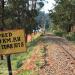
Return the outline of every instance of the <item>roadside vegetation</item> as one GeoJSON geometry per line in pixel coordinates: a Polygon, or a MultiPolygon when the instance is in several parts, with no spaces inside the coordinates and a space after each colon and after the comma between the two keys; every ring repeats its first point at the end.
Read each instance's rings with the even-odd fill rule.
{"type": "Polygon", "coordinates": [[[50,32],[57,36],[66,38],[68,41],[75,42],[75,32],[70,32],[68,33],[64,31],[60,30],[59,30],[55,29],[57,30],[53,30],[50,32]]]}

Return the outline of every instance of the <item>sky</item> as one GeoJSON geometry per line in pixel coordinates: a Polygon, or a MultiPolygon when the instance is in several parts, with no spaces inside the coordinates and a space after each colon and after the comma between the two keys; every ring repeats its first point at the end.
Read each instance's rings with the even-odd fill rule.
{"type": "Polygon", "coordinates": [[[45,11],[43,12],[48,13],[48,10],[52,9],[53,7],[54,2],[55,4],[54,0],[45,0],[49,2],[47,3],[45,3],[45,4],[41,11],[45,11]]]}

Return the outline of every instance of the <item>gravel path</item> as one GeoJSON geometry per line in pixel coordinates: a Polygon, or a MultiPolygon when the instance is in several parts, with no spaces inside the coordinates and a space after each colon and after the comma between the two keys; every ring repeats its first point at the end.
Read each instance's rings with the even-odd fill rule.
{"type": "Polygon", "coordinates": [[[59,37],[48,34],[46,34],[42,39],[42,41],[46,47],[45,49],[47,50],[46,54],[47,52],[46,60],[47,64],[46,64],[41,68],[40,69],[40,73],[38,74],[43,75],[75,75],[75,50],[74,46],[71,45],[73,44],[71,44],[64,38],[59,37]]]}

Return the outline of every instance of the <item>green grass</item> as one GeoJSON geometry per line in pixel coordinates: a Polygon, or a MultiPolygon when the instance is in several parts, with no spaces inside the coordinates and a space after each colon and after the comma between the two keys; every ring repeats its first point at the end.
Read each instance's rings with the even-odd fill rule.
{"type": "Polygon", "coordinates": [[[21,67],[22,66],[22,62],[27,59],[30,58],[31,54],[32,55],[33,50],[33,46],[29,47],[31,48],[27,48],[29,49],[24,53],[19,54],[15,55],[13,55],[12,61],[12,65],[14,66],[12,66],[14,70],[15,70],[21,67]]]}
{"type": "Polygon", "coordinates": [[[32,73],[32,71],[28,70],[26,70],[22,73],[17,75],[31,75],[32,73]]]}

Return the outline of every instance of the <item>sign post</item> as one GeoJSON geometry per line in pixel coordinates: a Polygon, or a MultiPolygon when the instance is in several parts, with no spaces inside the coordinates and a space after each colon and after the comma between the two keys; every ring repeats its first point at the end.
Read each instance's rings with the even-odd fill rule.
{"type": "Polygon", "coordinates": [[[9,75],[13,75],[12,74],[11,62],[10,55],[7,55],[7,63],[9,75]]]}
{"type": "Polygon", "coordinates": [[[8,67],[9,75],[13,75],[12,74],[11,62],[10,55],[12,54],[25,52],[26,50],[25,37],[24,30],[20,29],[16,29],[18,30],[13,30],[1,31],[0,34],[0,57],[2,55],[6,55],[7,57],[7,63],[8,67]]]}

